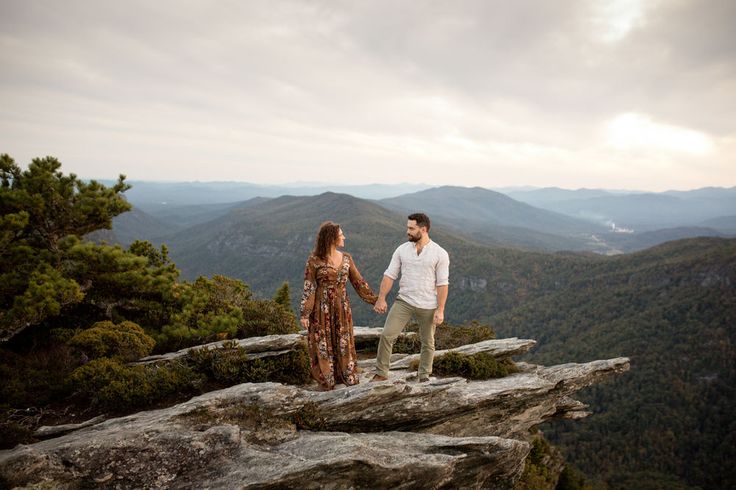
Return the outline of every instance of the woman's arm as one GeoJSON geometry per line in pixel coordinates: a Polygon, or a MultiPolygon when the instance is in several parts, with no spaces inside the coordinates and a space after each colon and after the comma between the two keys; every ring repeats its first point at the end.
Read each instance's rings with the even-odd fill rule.
{"type": "Polygon", "coordinates": [[[311,255],[307,262],[305,268],[303,292],[300,304],[300,322],[303,328],[307,329],[309,325],[309,317],[314,307],[316,286],[315,267],[311,255]]]}
{"type": "Polygon", "coordinates": [[[350,263],[349,274],[349,279],[353,287],[361,298],[366,302],[372,305],[376,303],[377,297],[368,284],[362,277],[355,264],[351,256],[348,253],[349,265],[350,263]]]}

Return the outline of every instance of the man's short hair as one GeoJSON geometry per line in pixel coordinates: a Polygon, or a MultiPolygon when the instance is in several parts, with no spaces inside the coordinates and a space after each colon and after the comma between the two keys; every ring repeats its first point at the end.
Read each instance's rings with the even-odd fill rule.
{"type": "Polygon", "coordinates": [[[418,227],[422,227],[422,226],[426,227],[426,230],[429,231],[431,226],[429,217],[423,213],[414,213],[408,216],[408,220],[412,220],[416,222],[418,227]]]}

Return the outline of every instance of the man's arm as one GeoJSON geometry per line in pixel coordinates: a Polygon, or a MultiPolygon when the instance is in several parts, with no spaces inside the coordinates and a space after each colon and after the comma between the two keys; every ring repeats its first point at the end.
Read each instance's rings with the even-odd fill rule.
{"type": "Polygon", "coordinates": [[[449,256],[444,250],[437,264],[435,272],[436,276],[436,283],[437,301],[438,305],[434,315],[434,321],[435,325],[441,325],[444,321],[444,310],[448,294],[449,284],[449,256]]]}
{"type": "Polygon", "coordinates": [[[393,279],[386,275],[384,275],[381,283],[377,301],[374,306],[374,310],[378,313],[384,313],[387,311],[387,307],[386,296],[390,291],[393,285],[394,281],[393,279]]]}
{"type": "Polygon", "coordinates": [[[448,294],[449,285],[445,285],[436,287],[437,293],[437,299],[438,305],[435,311],[434,316],[434,321],[435,325],[441,325],[444,321],[444,310],[448,294]]]}
{"type": "Polygon", "coordinates": [[[386,295],[390,292],[394,282],[398,277],[400,273],[401,267],[400,247],[394,251],[388,267],[385,272],[381,283],[377,301],[374,306],[374,311],[381,314],[387,311],[386,295]]]}

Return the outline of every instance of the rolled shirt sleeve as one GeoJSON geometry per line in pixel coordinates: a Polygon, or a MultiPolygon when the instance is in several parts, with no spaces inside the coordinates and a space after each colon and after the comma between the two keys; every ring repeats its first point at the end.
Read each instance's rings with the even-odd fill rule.
{"type": "Polygon", "coordinates": [[[392,256],[390,263],[384,274],[393,280],[396,280],[399,276],[401,268],[400,247],[395,250],[392,256]]]}
{"type": "Polygon", "coordinates": [[[449,254],[445,251],[443,249],[436,267],[436,286],[442,286],[449,285],[449,254]]]}

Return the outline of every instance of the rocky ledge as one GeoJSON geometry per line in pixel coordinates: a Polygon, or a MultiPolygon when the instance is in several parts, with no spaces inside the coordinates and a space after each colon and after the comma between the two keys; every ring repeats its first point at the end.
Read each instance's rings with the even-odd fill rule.
{"type": "MultiPolygon", "coordinates": [[[[526,440],[530,428],[553,418],[579,418],[588,415],[585,405],[571,398],[572,393],[607,376],[629,370],[629,359],[621,358],[547,367],[520,363],[521,371],[503,378],[472,382],[461,378],[433,378],[427,383],[408,383],[410,355],[393,361],[390,380],[371,384],[368,369],[359,385],[327,392],[276,383],[247,383],[208,393],[175,406],[108,420],[49,440],[0,452],[0,482],[9,487],[35,485],[52,488],[261,488],[265,487],[342,488],[420,488],[461,487],[512,488],[520,475],[530,447],[526,440]]],[[[518,354],[532,346],[534,341],[502,338],[456,349],[465,353],[487,352],[499,357],[518,354]]],[[[272,344],[280,349],[295,338],[272,344]]]]}

